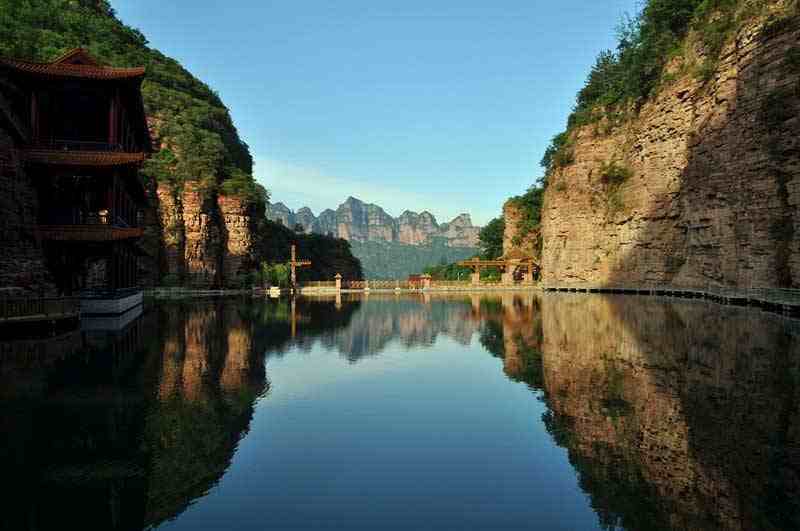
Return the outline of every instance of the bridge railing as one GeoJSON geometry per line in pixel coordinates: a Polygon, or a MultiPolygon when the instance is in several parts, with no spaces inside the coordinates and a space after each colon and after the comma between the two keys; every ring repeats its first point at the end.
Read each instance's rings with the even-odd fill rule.
{"type": "Polygon", "coordinates": [[[316,288],[336,288],[336,281],[310,281],[308,282],[303,282],[301,287],[316,288]]]}

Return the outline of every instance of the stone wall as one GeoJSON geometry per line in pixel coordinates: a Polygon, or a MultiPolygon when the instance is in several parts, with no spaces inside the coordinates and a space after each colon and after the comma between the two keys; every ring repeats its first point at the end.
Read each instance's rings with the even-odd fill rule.
{"type": "Polygon", "coordinates": [[[796,237],[800,214],[800,70],[789,58],[798,51],[800,21],[797,17],[766,32],[760,22],[741,28],[733,44],[727,47],[712,78],[706,83],[690,75],[680,76],[641,109],[638,118],[604,136],[605,123],[580,129],[575,140],[575,162],[550,177],[543,214],[543,276],[545,283],[581,282],[603,284],[673,283],[679,285],[775,286],[800,287],[800,238],[796,237]],[[603,182],[600,165],[613,161],[632,170],[632,174],[619,188],[603,182]]]}
{"type": "Polygon", "coordinates": [[[34,230],[37,221],[38,203],[33,184],[22,165],[15,148],[14,140],[0,121],[0,250],[0,293],[7,290],[16,293],[31,292],[44,295],[55,295],[55,287],[46,266],[41,244],[36,239],[34,230]]]}

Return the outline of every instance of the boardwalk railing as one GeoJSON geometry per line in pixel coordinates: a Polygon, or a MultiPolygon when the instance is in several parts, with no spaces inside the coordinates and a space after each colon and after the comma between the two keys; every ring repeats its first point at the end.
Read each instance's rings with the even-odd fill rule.
{"type": "Polygon", "coordinates": [[[800,309],[800,289],[790,289],[762,287],[744,288],[708,285],[704,286],[646,285],[627,285],[621,286],[603,285],[570,284],[544,285],[542,290],[549,291],[562,291],[579,292],[633,294],[667,296],[690,298],[703,298],[729,304],[764,306],[787,310],[795,310],[800,309]]]}
{"type": "Polygon", "coordinates": [[[61,319],[77,316],[80,312],[80,302],[78,298],[36,298],[17,297],[13,298],[0,298],[0,322],[14,322],[61,319]]]}

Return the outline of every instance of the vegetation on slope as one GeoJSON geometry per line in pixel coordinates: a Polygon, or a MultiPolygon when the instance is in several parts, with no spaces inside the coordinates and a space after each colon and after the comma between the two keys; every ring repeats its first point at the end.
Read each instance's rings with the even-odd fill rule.
{"type": "Polygon", "coordinates": [[[481,253],[481,258],[485,260],[493,260],[503,255],[503,236],[505,228],[505,221],[502,216],[493,219],[479,231],[479,245],[481,253]]]}
{"type": "Polygon", "coordinates": [[[299,234],[279,224],[265,219],[259,232],[266,235],[262,257],[265,262],[271,264],[284,264],[290,260],[290,249],[292,244],[297,245],[297,258],[312,261],[311,266],[298,268],[298,281],[319,280],[333,280],[335,275],[339,272],[345,280],[358,280],[363,278],[361,262],[353,254],[350,243],[346,240],[318,234],[299,234]]]}
{"type": "MultiPolygon", "coordinates": [[[[575,129],[588,124],[603,122],[600,131],[608,132],[631,116],[635,115],[645,102],[653,96],[661,86],[674,78],[676,70],[668,66],[675,59],[679,74],[693,72],[699,78],[708,80],[715,70],[721,52],[736,30],[744,21],[767,12],[774,3],[761,0],[647,0],[638,15],[623,22],[618,29],[618,43],[615,51],[605,50],[600,53],[583,87],[578,93],[573,111],[567,121],[567,130],[554,136],[540,163],[546,172],[545,185],[548,176],[558,169],[574,162],[573,147],[575,129]],[[696,61],[694,51],[698,51],[703,61],[696,61]]],[[[795,12],[799,9],[797,0],[786,2],[786,10],[795,12]]],[[[772,13],[773,17],[778,21],[782,13],[772,13]]]]}
{"type": "Polygon", "coordinates": [[[421,273],[429,266],[451,263],[477,255],[477,249],[469,247],[448,247],[442,239],[434,238],[431,244],[422,246],[380,241],[350,242],[353,254],[360,260],[367,279],[403,279],[412,274],[421,273]]]}
{"type": "Polygon", "coordinates": [[[266,190],[254,181],[252,174],[253,163],[248,147],[239,137],[228,111],[217,94],[174,60],[149,47],[147,40],[141,32],[125,25],[118,19],[107,0],[4,0],[0,5],[0,55],[40,62],[50,61],[64,52],[77,47],[85,48],[102,63],[114,66],[145,66],[148,71],[142,88],[147,115],[152,121],[160,148],[146,165],[144,173],[151,178],[179,186],[187,180],[198,181],[208,193],[219,190],[224,194],[241,196],[256,202],[266,202],[266,190]]]}
{"type": "MultiPolygon", "coordinates": [[[[543,205],[544,191],[544,187],[537,185],[533,185],[524,195],[512,197],[509,201],[510,204],[518,209],[522,214],[522,218],[518,223],[516,233],[512,238],[512,243],[516,246],[520,245],[527,236],[538,230],[541,220],[541,213],[543,205]]],[[[540,240],[537,245],[541,244],[540,240]]]]}

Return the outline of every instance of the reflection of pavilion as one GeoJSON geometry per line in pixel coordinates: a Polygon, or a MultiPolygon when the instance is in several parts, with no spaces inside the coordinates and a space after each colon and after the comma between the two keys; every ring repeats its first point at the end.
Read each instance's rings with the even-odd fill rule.
{"type": "Polygon", "coordinates": [[[473,272],[471,276],[471,283],[476,286],[480,284],[480,273],[481,269],[493,267],[499,268],[502,272],[501,281],[503,285],[509,285],[513,284],[519,280],[526,283],[532,283],[535,273],[539,271],[540,267],[533,256],[529,255],[518,249],[513,249],[501,257],[493,260],[484,260],[477,258],[473,258],[458,262],[458,265],[471,268],[473,272]]]}

